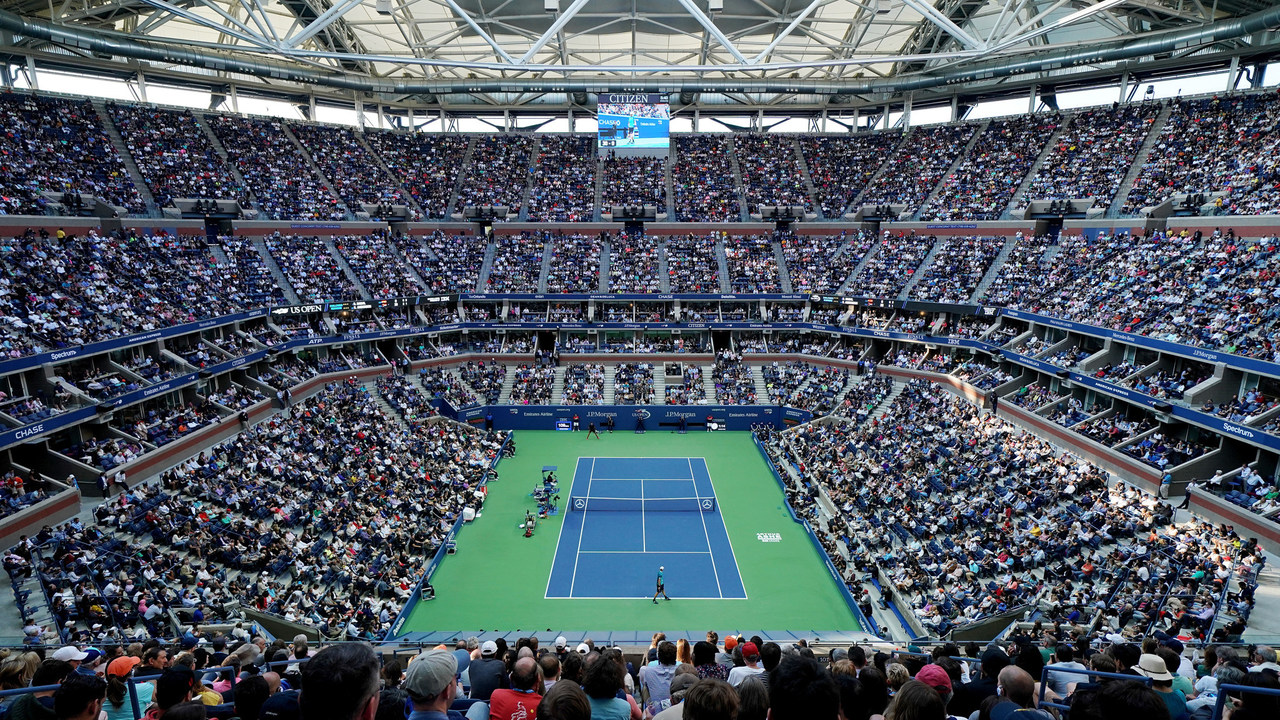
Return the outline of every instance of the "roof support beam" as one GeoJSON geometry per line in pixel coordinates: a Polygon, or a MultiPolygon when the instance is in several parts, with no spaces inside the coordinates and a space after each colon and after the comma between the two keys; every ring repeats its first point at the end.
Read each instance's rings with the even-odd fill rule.
{"type": "Polygon", "coordinates": [[[768,57],[781,42],[787,37],[815,10],[825,4],[834,0],[812,0],[791,22],[784,30],[775,37],[767,47],[758,54],[755,58],[751,60],[751,64],[758,64],[768,57]]]}
{"type": "Polygon", "coordinates": [[[490,34],[480,27],[476,21],[453,0],[445,0],[446,3],[454,13],[463,19],[474,32],[493,48],[496,54],[508,63],[515,64],[514,60],[493,38],[490,34]]]}
{"type": "Polygon", "coordinates": [[[927,0],[903,0],[905,4],[920,13],[931,22],[953,37],[968,49],[973,50],[983,49],[984,44],[954,23],[950,18],[940,12],[927,0]]]}
{"type": "Polygon", "coordinates": [[[741,64],[746,65],[750,63],[707,15],[690,0],[679,0],[680,3],[691,16],[701,24],[708,34],[712,37],[741,64]]]}
{"type": "Polygon", "coordinates": [[[216,21],[172,4],[163,0],[142,0],[146,4],[202,26],[206,27],[254,46],[269,50],[278,50],[277,46],[255,33],[245,34],[238,29],[229,27],[216,21]]]}
{"type": "Polygon", "coordinates": [[[574,0],[556,19],[548,29],[540,36],[523,56],[519,59],[518,64],[526,64],[553,38],[557,36],[565,25],[586,5],[589,0],[574,0]]]}
{"type": "Polygon", "coordinates": [[[317,17],[303,29],[299,32],[285,40],[285,45],[292,48],[298,47],[327,28],[344,14],[359,4],[364,0],[341,0],[317,17]]]}

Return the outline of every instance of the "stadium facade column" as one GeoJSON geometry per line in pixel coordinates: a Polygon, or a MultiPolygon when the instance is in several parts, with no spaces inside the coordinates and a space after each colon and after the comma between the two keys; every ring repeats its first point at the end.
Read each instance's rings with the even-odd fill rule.
{"type": "Polygon", "coordinates": [[[145,76],[140,66],[136,73],[136,81],[139,100],[143,103],[148,103],[145,76]]]}
{"type": "Polygon", "coordinates": [[[910,127],[911,116],[914,92],[910,92],[905,95],[902,119],[902,126],[904,130],[910,127]]]}
{"type": "Polygon", "coordinates": [[[1232,56],[1230,60],[1230,65],[1224,90],[1228,92],[1234,90],[1237,82],[1239,70],[1239,56],[1232,56]]]}
{"type": "Polygon", "coordinates": [[[1131,74],[1127,71],[1122,74],[1120,86],[1119,101],[1122,104],[1127,104],[1128,98],[1128,93],[1129,85],[1131,81],[1131,74]]]}
{"type": "Polygon", "coordinates": [[[888,130],[890,127],[890,120],[891,104],[887,102],[883,109],[883,128],[881,129],[888,130]]]}
{"type": "Polygon", "coordinates": [[[40,91],[35,60],[33,55],[27,55],[26,60],[29,86],[32,91],[40,91]]]}
{"type": "Polygon", "coordinates": [[[363,132],[365,128],[364,108],[364,104],[360,98],[359,99],[358,91],[354,91],[354,106],[356,117],[356,125],[359,130],[363,132]]]}
{"type": "Polygon", "coordinates": [[[1035,112],[1038,92],[1038,85],[1032,84],[1029,89],[1029,99],[1028,114],[1031,114],[1035,112]]]}
{"type": "Polygon", "coordinates": [[[958,115],[958,95],[954,94],[951,97],[951,122],[955,122],[959,120],[958,115]]]}
{"type": "Polygon", "coordinates": [[[238,97],[237,89],[235,84],[229,84],[229,96],[232,112],[239,114],[238,97]]]}

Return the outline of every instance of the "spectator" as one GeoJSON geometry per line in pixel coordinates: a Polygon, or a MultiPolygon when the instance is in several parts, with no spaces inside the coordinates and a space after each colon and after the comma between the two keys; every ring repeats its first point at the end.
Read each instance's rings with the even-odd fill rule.
{"type": "Polygon", "coordinates": [[[408,694],[413,706],[413,711],[409,717],[413,720],[437,720],[457,715],[450,712],[450,707],[460,693],[457,677],[457,659],[447,650],[432,650],[420,654],[411,660],[402,687],[408,694]]]}
{"type": "MultiPolygon", "coordinates": [[[[321,650],[302,666],[303,690],[299,697],[299,705],[302,717],[324,717],[336,720],[371,720],[377,713],[379,682],[378,659],[369,645],[358,643],[332,645],[321,650]]],[[[412,664],[405,688],[412,693],[420,686],[424,698],[428,688],[414,683],[416,676],[412,664]]],[[[456,670],[452,656],[447,653],[440,653],[444,661],[448,663],[447,674],[451,680],[456,670]]],[[[438,673],[429,677],[438,678],[438,673]]]]}
{"type": "Polygon", "coordinates": [[[98,720],[106,693],[106,683],[95,675],[81,675],[73,673],[67,677],[53,694],[54,714],[58,720],[98,720]]]}
{"type": "Polygon", "coordinates": [[[530,657],[522,657],[514,663],[510,676],[511,688],[501,688],[493,690],[489,702],[490,713],[489,717],[495,720],[536,720],[537,709],[543,697],[539,687],[541,682],[537,661],[530,657]]]}
{"type": "Polygon", "coordinates": [[[839,711],[839,696],[834,680],[815,659],[791,654],[783,658],[777,667],[770,672],[768,681],[770,720],[835,720],[839,711]]]}

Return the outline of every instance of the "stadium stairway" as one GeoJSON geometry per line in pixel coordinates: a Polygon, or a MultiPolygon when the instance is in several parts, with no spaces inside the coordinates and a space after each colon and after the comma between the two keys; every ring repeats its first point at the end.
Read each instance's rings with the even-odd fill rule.
{"type": "Polygon", "coordinates": [[[927,209],[944,187],[947,179],[953,176],[963,161],[967,159],[989,127],[991,120],[987,119],[978,126],[965,146],[956,157],[945,173],[943,173],[935,186],[919,207],[914,209],[910,217],[915,220],[920,219],[922,211],[927,209]]]}
{"type": "Polygon", "coordinates": [[[553,242],[547,241],[544,245],[542,253],[542,259],[539,271],[538,288],[538,293],[546,293],[549,273],[552,257],[555,250],[555,246],[553,242]]]}
{"type": "Polygon", "coordinates": [[[730,293],[731,289],[727,259],[725,251],[725,241],[722,239],[717,239],[715,250],[716,255],[719,279],[720,293],[730,293]]]}
{"type": "MultiPolygon", "coordinates": [[[[876,238],[872,245],[850,272],[847,278],[836,291],[839,294],[846,292],[852,281],[860,275],[867,264],[882,248],[883,244],[881,238],[876,238]]],[[[854,240],[851,238],[842,249],[843,252],[850,248],[854,240]]]]}
{"type": "Polygon", "coordinates": [[[707,402],[712,403],[716,402],[716,397],[715,384],[713,378],[714,366],[710,365],[701,365],[703,386],[707,402]]]}
{"type": "Polygon", "coordinates": [[[203,113],[193,112],[192,117],[195,123],[201,130],[213,149],[223,161],[235,179],[250,197],[256,208],[261,208],[262,204],[253,189],[246,181],[235,163],[230,157],[226,148],[214,132],[203,113]]]}
{"type": "Polygon", "coordinates": [[[477,285],[473,292],[484,292],[491,269],[496,251],[496,246],[493,242],[489,242],[486,247],[484,258],[478,274],[477,285]]]}
{"type": "Polygon", "coordinates": [[[106,101],[102,99],[93,99],[91,103],[109,140],[119,156],[130,178],[143,200],[151,216],[157,217],[161,214],[149,187],[145,181],[118,129],[115,125],[106,106],[106,101]]]}
{"type": "Polygon", "coordinates": [[[905,383],[895,381],[891,390],[869,414],[867,419],[878,421],[887,413],[896,398],[902,393],[905,388],[905,383]]]}
{"type": "Polygon", "coordinates": [[[554,378],[551,393],[551,397],[550,402],[554,404],[563,403],[563,397],[565,385],[565,370],[564,366],[558,366],[554,368],[554,378]]]}
{"type": "Polygon", "coordinates": [[[537,163],[540,155],[541,137],[534,136],[525,176],[525,182],[521,197],[518,220],[526,223],[529,219],[529,205],[537,163]]]}
{"type": "Polygon", "coordinates": [[[771,243],[775,259],[779,272],[779,276],[782,292],[787,293],[793,292],[793,287],[782,246],[780,242],[776,240],[771,243]]]}
{"type": "Polygon", "coordinates": [[[355,220],[354,212],[359,208],[350,208],[335,190],[330,180],[321,170],[311,155],[297,138],[288,123],[282,121],[280,125],[284,134],[292,143],[306,163],[310,170],[344,211],[349,219],[355,220]]]}
{"type": "Polygon", "coordinates": [[[604,388],[603,392],[605,405],[611,405],[615,404],[616,392],[615,382],[616,378],[616,365],[610,364],[604,366],[604,388]]]}
{"type": "MultiPolygon", "coordinates": [[[[456,208],[459,214],[462,208],[458,208],[459,199],[466,173],[460,170],[456,174],[447,205],[443,210],[443,218],[449,219],[456,208]]],[[[459,167],[461,169],[470,167],[474,148],[477,141],[478,135],[472,135],[469,140],[459,167]]]]}
{"type": "Polygon", "coordinates": [[[1076,116],[1067,116],[1049,137],[1011,197],[1002,214],[1002,218],[1011,219],[1013,213],[1019,202],[1030,187],[1036,176],[1051,152],[1057,145],[1059,139],[1070,127],[1076,116]]]}
{"type": "MultiPolygon", "coordinates": [[[[817,194],[817,190],[814,184],[798,137],[793,137],[791,142],[798,166],[810,203],[819,220],[825,219],[817,194]]],[[[783,292],[792,292],[789,288],[783,292]]],[[[837,221],[840,218],[832,218],[837,221]]]]}
{"type": "MultiPolygon", "coordinates": [[[[659,249],[658,268],[660,287],[662,293],[671,293],[667,246],[664,242],[659,249]]],[[[668,180],[669,178],[669,169],[668,171],[668,180]]],[[[671,196],[669,195],[669,201],[671,196]]]]}
{"type": "Polygon", "coordinates": [[[265,239],[260,236],[252,239],[253,245],[269,270],[277,286],[282,290],[290,304],[301,304],[300,298],[267,248],[265,239]]]}
{"type": "MultiPolygon", "coordinates": [[[[728,141],[730,166],[733,174],[735,190],[740,207],[740,221],[745,222],[750,222],[751,218],[743,189],[744,185],[743,177],[736,150],[736,144],[731,136],[728,141]]],[[[724,282],[722,280],[722,292],[728,292],[724,282]]]]}
{"type": "Polygon", "coordinates": [[[846,213],[851,212],[855,212],[860,206],[867,189],[874,186],[880,177],[892,167],[896,166],[894,161],[898,154],[898,150],[907,137],[907,133],[903,133],[893,151],[886,154],[886,158],[873,174],[869,177],[861,189],[845,209],[846,213]]]}
{"type": "Polygon", "coordinates": [[[910,294],[913,289],[924,276],[929,267],[934,263],[936,257],[944,246],[948,244],[950,240],[943,238],[935,241],[927,254],[913,273],[910,280],[896,298],[903,301],[909,298],[910,294]]]}
{"type": "Polygon", "coordinates": [[[402,178],[391,170],[378,153],[367,142],[362,131],[352,131],[356,140],[369,156],[402,193],[408,207],[415,210],[424,219],[427,215],[417,200],[403,183],[402,178]]]}
{"type": "MultiPolygon", "coordinates": [[[[397,242],[387,242],[386,245],[390,250],[399,260],[410,275],[419,285],[424,291],[428,291],[429,285],[412,262],[410,262],[402,247],[397,242]]],[[[422,245],[434,258],[434,253],[423,245],[420,238],[415,241],[422,245]]]]}
{"type": "Polygon", "coordinates": [[[665,404],[665,363],[653,363],[653,372],[654,404],[665,404]]]}
{"type": "Polygon", "coordinates": [[[326,236],[324,242],[325,247],[348,279],[353,283],[360,293],[362,299],[369,300],[373,298],[372,294],[365,286],[346,258],[338,249],[332,236],[326,236]]]}
{"type": "Polygon", "coordinates": [[[597,222],[603,222],[603,189],[604,161],[597,151],[594,180],[593,220],[597,222]]]}
{"type": "Polygon", "coordinates": [[[1163,128],[1173,112],[1173,103],[1166,103],[1154,120],[1146,138],[1139,148],[1125,175],[1121,181],[1116,194],[1105,214],[1106,218],[1115,218],[1119,216],[1154,146],[1158,142],[1162,135],[1163,128]]]}
{"type": "Polygon", "coordinates": [[[611,259],[612,243],[606,240],[601,243],[601,253],[599,261],[598,282],[597,291],[601,293],[607,293],[611,259]]]}
{"type": "Polygon", "coordinates": [[[998,276],[1001,268],[1017,245],[1019,239],[1015,236],[1010,236],[992,264],[969,298],[968,302],[974,303],[986,293],[990,286],[998,276]]]}
{"type": "MultiPolygon", "coordinates": [[[[669,221],[675,221],[677,218],[675,211],[674,198],[674,185],[672,171],[672,167],[675,161],[675,143],[671,143],[669,155],[664,162],[664,182],[666,197],[665,207],[669,221]]],[[[669,288],[665,288],[662,292],[669,292],[669,288]]],[[[665,271],[662,277],[666,278],[665,271]]]]}
{"type": "Polygon", "coordinates": [[[754,384],[756,388],[756,404],[766,404],[770,402],[768,387],[763,375],[762,365],[748,365],[752,374],[754,384]]]}

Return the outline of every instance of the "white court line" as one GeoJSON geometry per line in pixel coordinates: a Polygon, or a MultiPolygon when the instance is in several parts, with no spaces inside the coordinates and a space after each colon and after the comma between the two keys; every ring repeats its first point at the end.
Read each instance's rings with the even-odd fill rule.
{"type": "MultiPolygon", "coordinates": [[[[632,600],[649,601],[652,597],[647,595],[645,596],[574,596],[566,598],[559,597],[546,599],[576,599],[599,600],[623,600],[628,601],[632,600]]],[[[697,597],[678,596],[676,599],[683,601],[738,601],[748,599],[744,598],[697,597]]]]}
{"type": "MultiPolygon", "coordinates": [[[[549,593],[550,585],[559,551],[561,541],[566,523],[568,512],[568,507],[565,507],[563,516],[561,514],[562,523],[557,538],[555,551],[553,553],[553,562],[549,574],[547,586],[544,592],[544,599],[550,599],[549,593]]],[[[583,458],[580,455],[575,462],[575,475],[576,477],[577,468],[583,458]]],[[[571,477],[570,491],[571,493],[573,480],[571,477]]],[[[575,568],[576,566],[576,557],[575,559],[575,568]]]]}
{"type": "MultiPolygon", "coordinates": [[[[711,554],[711,547],[709,537],[709,532],[705,520],[705,513],[699,512],[699,516],[704,529],[704,537],[706,540],[708,553],[711,554]]],[[[714,574],[717,586],[717,591],[723,600],[723,593],[718,575],[718,571],[713,554],[712,558],[713,574],[714,574]]],[[[696,476],[693,471],[692,458],[688,458],[691,477],[694,477],[695,487],[695,493],[697,492],[696,485],[696,476]]]]}
{"type": "Polygon", "coordinates": [[[640,483],[641,495],[641,505],[640,505],[642,520],[641,526],[642,534],[642,552],[646,550],[647,544],[647,536],[645,528],[644,492],[644,482],[642,478],[640,483]]]}
{"type": "MultiPolygon", "coordinates": [[[[741,576],[740,568],[736,560],[736,554],[733,549],[732,542],[727,526],[724,513],[720,511],[720,507],[717,502],[717,510],[720,514],[725,533],[725,537],[730,547],[731,554],[740,583],[743,589],[744,595],[743,599],[747,599],[748,594],[746,590],[745,583],[741,576]]],[[[713,482],[709,468],[704,458],[699,458],[702,462],[707,474],[708,481],[711,486],[713,494],[715,494],[714,482],[713,482]]]]}
{"type": "MultiPolygon", "coordinates": [[[[588,550],[584,551],[580,551],[580,554],[650,554],[646,551],[622,550],[588,550]]],[[[708,555],[713,554],[709,551],[653,551],[653,554],[679,554],[702,555],[708,555]]]]}
{"type": "MultiPolygon", "coordinates": [[[[580,513],[582,517],[578,545],[574,560],[573,575],[571,579],[570,597],[573,597],[573,590],[576,583],[576,571],[578,564],[578,559],[581,553],[582,541],[585,531],[585,522],[587,511],[583,509],[580,513]]],[[[590,496],[590,488],[595,458],[590,458],[591,468],[588,474],[588,480],[587,495],[590,496]]]]}

